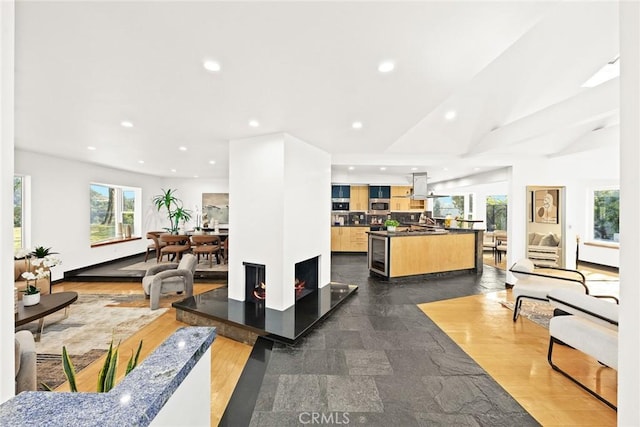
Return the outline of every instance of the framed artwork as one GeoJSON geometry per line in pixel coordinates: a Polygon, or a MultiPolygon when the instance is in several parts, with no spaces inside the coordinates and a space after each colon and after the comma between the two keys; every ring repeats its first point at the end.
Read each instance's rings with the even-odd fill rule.
{"type": "Polygon", "coordinates": [[[558,207],[560,203],[559,196],[559,189],[548,189],[546,190],[535,190],[533,218],[536,223],[558,224],[558,207]]]}
{"type": "Polygon", "coordinates": [[[534,192],[532,191],[528,191],[527,206],[528,218],[528,222],[533,222],[534,220],[534,192]]]}
{"type": "Polygon", "coordinates": [[[218,221],[219,224],[228,224],[229,220],[229,193],[202,193],[202,222],[204,228],[213,227],[214,221],[218,221]]]}

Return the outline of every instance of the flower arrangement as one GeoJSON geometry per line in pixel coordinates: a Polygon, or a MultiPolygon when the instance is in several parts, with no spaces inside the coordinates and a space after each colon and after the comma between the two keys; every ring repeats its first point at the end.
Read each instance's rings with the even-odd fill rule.
{"type": "Polygon", "coordinates": [[[22,291],[27,295],[33,295],[41,292],[37,285],[37,280],[46,278],[50,276],[50,268],[62,264],[61,260],[53,255],[57,252],[52,252],[50,247],[37,246],[32,249],[28,249],[22,248],[15,252],[14,257],[17,259],[25,259],[26,271],[20,275],[27,281],[26,289],[22,291]]]}

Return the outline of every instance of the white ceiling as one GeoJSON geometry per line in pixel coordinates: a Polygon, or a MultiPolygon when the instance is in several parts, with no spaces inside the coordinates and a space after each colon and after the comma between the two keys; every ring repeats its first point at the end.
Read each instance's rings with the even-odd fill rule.
{"type": "Polygon", "coordinates": [[[165,177],[227,178],[228,174],[228,140],[284,131],[332,153],[334,173],[355,179],[360,174],[407,175],[414,166],[438,181],[502,167],[523,156],[556,156],[594,148],[610,138],[593,137],[598,132],[608,135],[618,127],[618,78],[590,90],[580,85],[619,53],[617,2],[563,1],[303,2],[38,2],[16,1],[16,148],[165,177]],[[223,70],[214,74],[201,67],[204,59],[219,60],[223,70]],[[377,71],[379,62],[392,59],[397,68],[386,75],[377,71]],[[450,109],[458,113],[454,120],[443,119],[450,109]],[[261,122],[256,129],[247,124],[252,118],[261,122]],[[134,128],[121,127],[122,120],[132,121],[134,128]],[[363,129],[352,129],[353,121],[362,121],[363,129]]]}

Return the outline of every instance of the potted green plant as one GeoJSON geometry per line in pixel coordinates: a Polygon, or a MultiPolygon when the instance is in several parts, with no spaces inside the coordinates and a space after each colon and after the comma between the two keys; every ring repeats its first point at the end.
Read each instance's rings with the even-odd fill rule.
{"type": "Polygon", "coordinates": [[[391,219],[387,219],[384,224],[386,226],[387,230],[387,231],[394,232],[396,231],[396,227],[400,225],[400,224],[397,220],[391,219]]]}
{"type": "MultiPolygon", "coordinates": [[[[97,393],[108,392],[115,386],[116,373],[119,355],[119,348],[120,344],[114,348],[112,339],[103,365],[98,375],[97,388],[97,393]]],[[[78,392],[76,382],[76,372],[65,346],[64,345],[62,351],[63,371],[69,383],[71,392],[78,392]]],[[[131,372],[137,365],[143,343],[141,339],[136,352],[131,354],[126,367],[125,376],[131,372]]],[[[53,391],[48,385],[42,383],[46,390],[53,391]]]]}
{"type": "Polygon", "coordinates": [[[181,220],[186,221],[191,218],[191,212],[182,207],[182,201],[175,195],[178,190],[170,189],[166,190],[162,189],[162,194],[153,197],[153,202],[159,213],[163,208],[166,209],[167,215],[170,225],[168,228],[163,228],[173,234],[178,234],[179,224],[181,220]]]}

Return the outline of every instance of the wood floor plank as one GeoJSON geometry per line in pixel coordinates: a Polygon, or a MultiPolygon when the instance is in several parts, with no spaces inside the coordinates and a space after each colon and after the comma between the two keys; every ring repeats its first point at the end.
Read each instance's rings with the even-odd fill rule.
{"type": "MultiPolygon", "coordinates": [[[[221,418],[251,352],[252,347],[217,335],[211,349],[211,426],[217,426],[221,418]]],[[[140,363],[174,332],[179,328],[187,325],[175,319],[175,309],[169,307],[168,311],[121,343],[118,367],[118,383],[123,378],[130,353],[136,350],[140,340],[144,340],[140,358],[140,363]]],[[[89,294],[142,294],[142,289],[140,283],[119,282],[64,282],[54,287],[54,292],[72,291],[89,294]]],[[[77,374],[77,386],[79,391],[90,392],[95,392],[96,388],[97,377],[104,361],[104,355],[77,374]]],[[[196,284],[194,286],[194,295],[221,286],[214,284],[196,284]]],[[[64,382],[56,391],[69,391],[69,384],[64,382]]]]}
{"type": "MultiPolygon", "coordinates": [[[[516,322],[512,322],[512,311],[500,305],[499,300],[512,300],[510,289],[490,294],[472,296],[418,305],[421,309],[471,357],[481,366],[539,422],[545,426],[562,426],[581,425],[616,426],[616,412],[560,374],[552,370],[546,361],[549,336],[547,329],[521,316],[516,322]]],[[[615,402],[617,397],[617,376],[612,369],[603,369],[596,361],[577,351],[560,347],[553,358],[562,366],[572,370],[573,374],[579,376],[592,387],[598,386],[607,398],[615,402]]]]}

